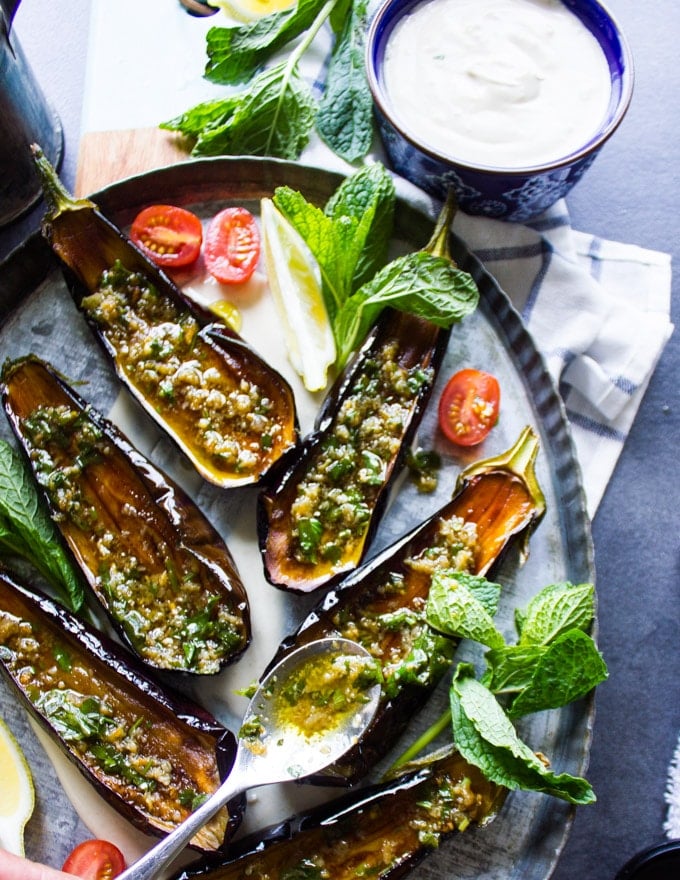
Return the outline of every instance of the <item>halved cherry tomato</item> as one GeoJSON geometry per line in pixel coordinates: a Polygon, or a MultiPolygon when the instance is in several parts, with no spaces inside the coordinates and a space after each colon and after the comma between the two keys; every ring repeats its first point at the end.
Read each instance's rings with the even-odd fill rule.
{"type": "Polygon", "coordinates": [[[204,256],[207,269],[220,283],[234,284],[246,281],[252,276],[259,259],[261,246],[259,230],[254,216],[244,207],[229,207],[219,212],[210,223],[205,237],[204,256]]]}
{"type": "Polygon", "coordinates": [[[180,267],[188,265],[195,261],[199,255],[202,241],[202,227],[200,219],[193,213],[183,208],[162,204],[145,207],[136,217],[131,226],[130,239],[154,262],[161,267],[180,267]]]}
{"type": "Polygon", "coordinates": [[[473,446],[483,441],[497,421],[500,403],[500,388],[497,379],[491,374],[474,369],[463,369],[452,376],[445,387],[439,402],[439,424],[446,437],[454,443],[461,446],[473,446]]]}
{"type": "Polygon", "coordinates": [[[125,870],[126,866],[125,860],[119,849],[113,844],[106,840],[92,839],[83,842],[74,848],[65,861],[62,868],[64,872],[70,873],[85,880],[112,880],[125,870]]]}

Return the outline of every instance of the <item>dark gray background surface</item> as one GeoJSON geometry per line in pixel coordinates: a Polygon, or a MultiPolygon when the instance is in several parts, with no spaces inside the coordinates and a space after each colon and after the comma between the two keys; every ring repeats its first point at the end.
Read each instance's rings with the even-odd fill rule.
{"type": "MultiPolygon", "coordinates": [[[[680,584],[679,573],[680,405],[678,401],[680,342],[676,331],[666,347],[593,524],[599,603],[599,639],[611,676],[599,689],[589,777],[599,798],[596,805],[578,811],[572,833],[553,877],[557,880],[606,880],[637,850],[663,839],[665,777],[680,731],[680,584]]],[[[575,229],[679,255],[680,243],[680,67],[677,63],[680,11],[678,0],[607,0],[629,38],[636,61],[636,83],[632,106],[623,124],[567,200],[575,229]]],[[[41,85],[60,117],[66,134],[62,176],[67,186],[74,186],[84,82],[89,13],[89,0],[24,0],[15,19],[22,45],[41,85]]],[[[0,259],[38,226],[40,209],[0,232],[0,259]]],[[[672,318],[678,323],[680,281],[674,278],[672,318]]]]}

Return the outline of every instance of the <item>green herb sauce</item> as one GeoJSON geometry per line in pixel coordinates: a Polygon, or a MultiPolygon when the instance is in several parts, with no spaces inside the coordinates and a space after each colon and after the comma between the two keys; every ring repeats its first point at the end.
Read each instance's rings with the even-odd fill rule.
{"type": "Polygon", "coordinates": [[[246,475],[261,467],[263,452],[269,454],[283,433],[277,421],[272,400],[256,383],[227,371],[224,362],[199,334],[200,327],[191,313],[160,294],[142,274],[129,272],[119,262],[112,269],[104,273],[97,291],[81,301],[87,315],[97,323],[115,352],[116,359],[132,384],[140,390],[146,400],[152,403],[182,441],[192,446],[214,469],[246,475]]]}
{"type": "Polygon", "coordinates": [[[273,703],[273,713],[282,726],[294,728],[308,737],[329,732],[339,727],[369,699],[367,692],[382,679],[379,667],[375,662],[364,656],[349,654],[330,653],[326,656],[315,657],[302,664],[290,675],[285,688],[281,689],[273,703]]]}
{"type": "Polygon", "coordinates": [[[477,542],[476,526],[455,516],[439,521],[436,536],[429,545],[416,555],[407,559],[372,589],[371,597],[361,596],[354,605],[341,607],[333,617],[339,635],[357,642],[381,663],[386,693],[393,698],[407,683],[425,686],[437,679],[441,671],[450,665],[455,647],[455,642],[434,632],[425,621],[424,611],[433,572],[446,570],[469,571],[474,565],[477,542]]]}
{"type": "Polygon", "coordinates": [[[405,425],[421,389],[432,377],[432,370],[416,367],[408,369],[398,363],[398,343],[389,341],[375,357],[366,360],[351,392],[343,400],[323,447],[312,462],[305,478],[300,482],[292,508],[294,555],[298,562],[314,564],[321,560],[335,562],[348,555],[353,547],[362,541],[370,520],[373,506],[400,449],[405,425]]]}
{"type": "Polygon", "coordinates": [[[115,459],[116,451],[87,414],[64,406],[40,406],[22,421],[22,431],[30,446],[35,473],[96,580],[94,585],[115,619],[120,622],[140,656],[157,666],[208,673],[218,671],[223,657],[242,641],[241,622],[224,597],[209,593],[204,580],[210,576],[197,558],[181,547],[168,545],[162,531],[145,512],[145,503],[133,490],[127,491],[122,462],[115,459]],[[99,465],[121,474],[115,495],[103,501],[93,492],[99,465]]]}

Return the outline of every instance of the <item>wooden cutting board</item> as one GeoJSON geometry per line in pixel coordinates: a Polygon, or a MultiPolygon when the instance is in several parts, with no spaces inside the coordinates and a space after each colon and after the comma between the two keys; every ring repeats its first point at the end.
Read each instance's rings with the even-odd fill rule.
{"type": "Polygon", "coordinates": [[[190,159],[188,152],[180,147],[179,140],[175,134],[154,127],[135,129],[86,133],[81,137],[76,173],[75,192],[78,197],[90,195],[109,184],[130,176],[190,159]]]}

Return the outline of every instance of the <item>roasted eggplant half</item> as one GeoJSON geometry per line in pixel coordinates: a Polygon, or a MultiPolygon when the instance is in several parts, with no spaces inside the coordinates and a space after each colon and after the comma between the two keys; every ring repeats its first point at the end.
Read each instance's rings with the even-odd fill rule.
{"type": "Polygon", "coordinates": [[[357,743],[342,759],[309,781],[319,784],[352,784],[364,777],[389,750],[415,713],[422,707],[451,664],[457,641],[437,634],[426,624],[423,612],[434,573],[449,570],[485,576],[512,540],[523,539],[522,552],[526,552],[528,536],[545,512],[545,501],[535,476],[534,464],[539,445],[537,435],[527,426],[511,449],[499,456],[482,461],[461,472],[453,499],[425,522],[357,570],[326,595],[293,635],[283,641],[273,662],[304,643],[328,636],[343,636],[362,644],[381,663],[384,679],[383,691],[377,714],[357,743]]]}
{"type": "Polygon", "coordinates": [[[121,635],[145,663],[156,669],[211,675],[241,655],[251,638],[247,595],[225,542],[183,490],[142,455],[111,422],[85,403],[50,366],[33,355],[4,364],[0,384],[4,408],[45,498],[51,516],[92,591],[121,635]]]}
{"type": "Polygon", "coordinates": [[[390,491],[402,467],[405,452],[413,439],[433,387],[437,370],[446,350],[450,332],[414,315],[388,310],[381,314],[369,336],[326,396],[313,430],[292,455],[278,483],[261,491],[258,507],[258,534],[266,577],[275,586],[297,592],[309,592],[332,584],[357,567],[367,551],[388,502],[390,491]]]}
{"type": "MultiPolygon", "coordinates": [[[[271,482],[260,494],[258,506],[258,538],[266,577],[273,585],[290,591],[307,593],[334,584],[358,566],[368,550],[427,405],[450,338],[451,326],[445,328],[417,315],[388,308],[382,312],[360,348],[354,354],[325,397],[313,430],[279,469],[279,479],[271,482]]],[[[448,234],[457,207],[452,194],[441,210],[431,238],[422,252],[452,263],[448,234]]],[[[462,317],[477,307],[476,287],[458,316],[462,317]]]]}
{"type": "Polygon", "coordinates": [[[292,390],[282,376],[265,362],[237,333],[194,304],[115,226],[104,217],[89,199],[74,200],[64,189],[55,172],[40,150],[33,148],[48,210],[42,225],[43,234],[66,268],[65,276],[77,306],[81,310],[124,385],[208,482],[227,488],[258,483],[286,451],[294,447],[298,439],[297,418],[292,390]]]}
{"type": "MultiPolygon", "coordinates": [[[[46,596],[35,594],[6,574],[0,572],[0,665],[30,712],[84,776],[115,809],[146,833],[162,836],[178,825],[201,801],[211,794],[231,770],[235,753],[235,737],[204,710],[180,696],[159,688],[127,652],[46,596]]],[[[214,817],[192,840],[193,847],[209,852],[216,850],[234,833],[242,817],[243,800],[237,800],[214,817]]]]}
{"type": "Polygon", "coordinates": [[[363,789],[240,840],[230,847],[228,859],[210,857],[176,875],[175,880],[250,880],[257,877],[272,880],[331,880],[353,880],[358,877],[369,877],[375,880],[394,880],[404,877],[446,837],[471,825],[484,826],[499,812],[507,793],[505,789],[487,780],[453,749],[404,770],[397,778],[363,789]]]}

